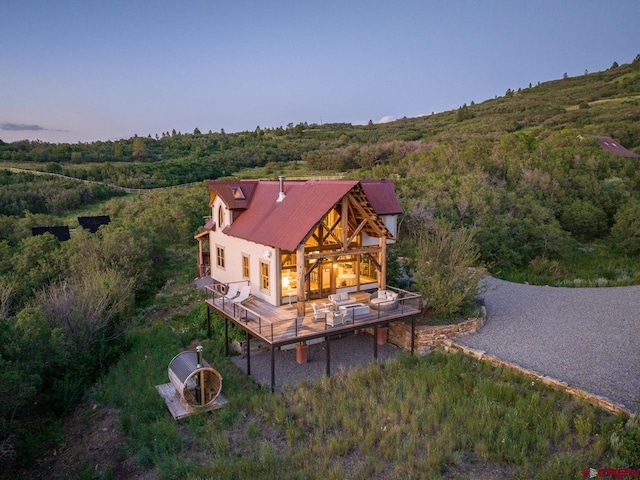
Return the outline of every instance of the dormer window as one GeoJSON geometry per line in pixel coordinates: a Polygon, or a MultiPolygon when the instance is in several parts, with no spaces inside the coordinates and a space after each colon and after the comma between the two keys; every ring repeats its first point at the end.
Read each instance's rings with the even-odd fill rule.
{"type": "Polygon", "coordinates": [[[222,206],[220,206],[218,210],[218,225],[220,228],[224,227],[224,210],[222,206]]]}
{"type": "Polygon", "coordinates": [[[233,186],[235,187],[230,187],[232,195],[235,200],[244,200],[246,199],[241,187],[237,186],[233,186]]]}

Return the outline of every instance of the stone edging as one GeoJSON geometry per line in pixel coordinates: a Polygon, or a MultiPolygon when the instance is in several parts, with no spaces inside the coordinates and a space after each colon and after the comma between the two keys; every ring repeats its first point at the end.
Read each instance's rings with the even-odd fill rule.
{"type": "MultiPolygon", "coordinates": [[[[421,355],[425,355],[435,348],[441,347],[441,343],[445,340],[453,338],[462,337],[474,333],[484,325],[486,318],[486,309],[483,304],[480,308],[480,316],[476,318],[470,318],[462,323],[438,326],[420,325],[415,326],[415,338],[414,351],[421,355]]],[[[393,344],[407,351],[411,351],[411,324],[407,322],[394,322],[389,325],[388,341],[393,344]]]]}
{"type": "Polygon", "coordinates": [[[440,347],[447,352],[455,353],[461,352],[477,359],[489,362],[493,365],[503,367],[535,379],[555,389],[562,390],[576,398],[583,399],[595,406],[600,408],[612,414],[623,414],[630,417],[637,415],[624,406],[613,402],[601,396],[589,393],[576,387],[569,386],[567,382],[561,381],[544,375],[539,373],[499,359],[480,350],[476,350],[456,343],[450,340],[440,340],[440,347]]]}
{"type": "MultiPolygon", "coordinates": [[[[476,350],[454,342],[451,339],[468,335],[474,333],[483,326],[486,320],[486,308],[481,305],[481,315],[458,324],[439,326],[432,326],[420,325],[415,327],[415,352],[422,356],[437,348],[452,353],[461,352],[480,360],[487,361],[493,365],[503,367],[535,379],[553,388],[564,391],[576,398],[582,399],[612,414],[623,414],[627,416],[637,415],[624,406],[613,402],[604,397],[590,393],[578,388],[570,386],[567,382],[561,381],[499,359],[480,350],[476,350]]],[[[411,325],[407,322],[395,322],[389,324],[388,341],[407,351],[411,351],[411,325]]]]}

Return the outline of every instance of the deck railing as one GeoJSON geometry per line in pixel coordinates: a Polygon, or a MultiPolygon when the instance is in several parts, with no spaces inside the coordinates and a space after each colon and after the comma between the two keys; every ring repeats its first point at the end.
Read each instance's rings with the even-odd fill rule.
{"type": "MultiPolygon", "coordinates": [[[[291,335],[299,337],[306,323],[307,328],[314,323],[314,315],[294,316],[276,320],[271,319],[248,306],[241,303],[236,303],[224,297],[223,288],[228,290],[228,285],[219,283],[204,288],[211,293],[210,299],[211,305],[232,316],[237,320],[247,324],[251,322],[257,322],[257,333],[272,343],[283,339],[275,337],[287,337],[291,335]],[[293,331],[289,330],[293,326],[293,331]]],[[[420,310],[422,304],[421,295],[397,288],[390,287],[386,289],[398,292],[398,307],[391,311],[376,311],[376,319],[383,322],[385,317],[405,314],[405,310],[413,311],[420,310]]],[[[349,308],[357,308],[346,306],[345,321],[338,326],[356,325],[357,316],[353,315],[353,311],[349,312],[349,308]]],[[[324,324],[324,330],[329,330],[334,327],[328,323],[325,315],[324,324]]],[[[248,283],[247,280],[235,283],[248,283]]]]}
{"type": "Polygon", "coordinates": [[[241,303],[235,303],[231,300],[227,299],[222,292],[222,286],[228,291],[230,283],[246,284],[250,283],[246,280],[238,282],[231,282],[227,284],[218,283],[204,288],[211,293],[211,304],[215,306],[219,306],[224,312],[231,313],[233,317],[245,323],[252,321],[257,321],[258,325],[258,333],[273,341],[274,333],[273,322],[262,315],[252,310],[241,303]]]}
{"type": "Polygon", "coordinates": [[[391,290],[397,293],[398,297],[399,307],[402,313],[404,313],[405,306],[415,309],[422,310],[422,297],[420,294],[413,292],[394,287],[389,287],[388,285],[387,290],[391,290]]]}

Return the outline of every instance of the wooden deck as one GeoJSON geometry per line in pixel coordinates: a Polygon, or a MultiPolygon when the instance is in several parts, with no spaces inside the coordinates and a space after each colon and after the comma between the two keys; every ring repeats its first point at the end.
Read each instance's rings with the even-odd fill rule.
{"type": "Polygon", "coordinates": [[[205,407],[196,408],[189,405],[184,401],[176,391],[175,386],[171,383],[167,383],[160,385],[156,385],[156,388],[161,397],[164,399],[168,409],[175,420],[181,419],[199,412],[209,411],[221,408],[228,403],[227,398],[220,393],[212,404],[205,407]]]}
{"type": "Polygon", "coordinates": [[[223,298],[212,289],[208,289],[212,297],[206,300],[207,305],[225,316],[253,336],[272,346],[280,346],[353,331],[358,329],[382,325],[389,322],[407,320],[418,315],[421,311],[421,296],[409,292],[401,291],[397,309],[389,311],[380,311],[372,309],[369,300],[370,295],[365,292],[355,292],[351,293],[357,303],[361,303],[369,306],[369,312],[357,315],[349,314],[342,325],[330,326],[326,320],[314,320],[311,303],[321,304],[328,303],[327,299],[306,301],[305,316],[298,316],[296,304],[275,307],[257,298],[253,297],[241,304],[235,304],[223,298]]]}

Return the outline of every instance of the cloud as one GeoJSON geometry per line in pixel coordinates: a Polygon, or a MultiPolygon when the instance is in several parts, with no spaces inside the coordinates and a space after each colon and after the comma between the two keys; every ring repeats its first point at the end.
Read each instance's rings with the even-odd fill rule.
{"type": "Polygon", "coordinates": [[[395,120],[395,117],[390,115],[386,115],[388,116],[384,116],[377,122],[381,124],[386,123],[387,123],[391,122],[395,120]]]}
{"type": "Polygon", "coordinates": [[[4,123],[0,125],[0,130],[11,131],[41,131],[46,129],[38,125],[17,124],[15,123],[4,123]]]}

